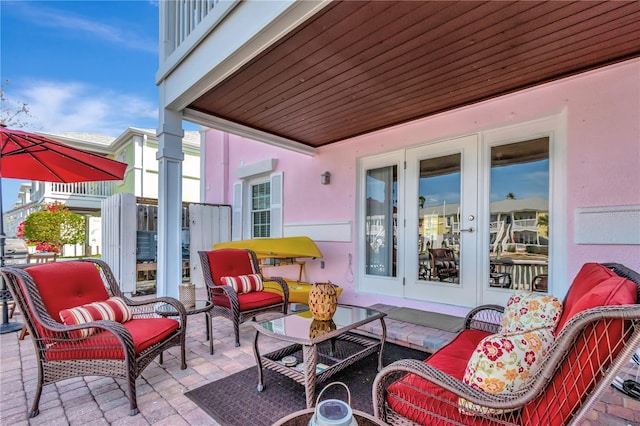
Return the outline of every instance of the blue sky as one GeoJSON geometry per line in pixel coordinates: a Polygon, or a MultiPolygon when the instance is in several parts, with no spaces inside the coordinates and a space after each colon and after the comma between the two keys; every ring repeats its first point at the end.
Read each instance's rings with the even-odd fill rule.
{"type": "MultiPolygon", "coordinates": [[[[22,130],[54,132],[91,132],[117,136],[130,127],[157,129],[158,123],[158,90],[155,84],[155,76],[158,66],[158,1],[141,0],[121,1],[21,1],[1,0],[0,5],[0,73],[5,99],[1,111],[15,110],[20,103],[27,103],[31,116],[22,118],[29,124],[22,130]]],[[[6,211],[16,200],[18,182],[3,178],[3,207],[6,211]]]]}

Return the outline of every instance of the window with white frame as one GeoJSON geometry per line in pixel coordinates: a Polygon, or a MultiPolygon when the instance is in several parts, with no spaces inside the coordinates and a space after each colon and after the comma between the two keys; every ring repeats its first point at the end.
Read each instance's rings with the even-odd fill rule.
{"type": "Polygon", "coordinates": [[[251,185],[251,238],[263,238],[270,237],[270,233],[271,213],[270,209],[271,189],[270,182],[262,182],[257,184],[251,185]]]}
{"type": "Polygon", "coordinates": [[[236,240],[258,238],[271,238],[282,237],[283,230],[282,219],[283,172],[266,175],[254,175],[233,184],[233,198],[232,239],[236,240]]]}

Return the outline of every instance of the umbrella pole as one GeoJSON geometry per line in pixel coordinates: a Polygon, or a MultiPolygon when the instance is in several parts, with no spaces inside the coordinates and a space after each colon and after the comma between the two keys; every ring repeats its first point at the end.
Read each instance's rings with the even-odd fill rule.
{"type": "MultiPolygon", "coordinates": [[[[0,275],[1,286],[0,293],[0,297],[2,301],[2,322],[0,325],[0,334],[3,334],[17,331],[22,329],[22,324],[17,322],[11,323],[9,322],[8,301],[12,299],[10,292],[7,288],[4,276],[0,275]]],[[[4,268],[5,262],[5,240],[6,236],[4,230],[4,217],[2,197],[2,179],[0,173],[0,266],[4,268]]]]}

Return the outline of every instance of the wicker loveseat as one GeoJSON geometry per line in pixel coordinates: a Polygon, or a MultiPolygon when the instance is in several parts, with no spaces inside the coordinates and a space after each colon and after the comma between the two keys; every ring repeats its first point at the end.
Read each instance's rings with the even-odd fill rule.
{"type": "MultiPolygon", "coordinates": [[[[564,302],[557,301],[560,311],[547,351],[540,359],[540,367],[523,381],[524,385],[512,393],[488,392],[468,379],[472,356],[497,354],[479,352],[477,348],[483,348],[481,342],[491,341],[500,331],[504,308],[496,305],[478,307],[468,314],[465,329],[451,342],[422,362],[417,360],[400,360],[390,364],[377,374],[373,387],[373,401],[375,416],[393,425],[554,425],[579,424],[605,388],[610,385],[621,367],[629,361],[640,344],[640,275],[620,264],[606,264],[588,263],[583,266],[572,283],[564,302]]],[[[484,385],[490,386],[490,379],[485,378],[484,385]]]]}
{"type": "Polygon", "coordinates": [[[127,379],[130,415],[138,414],[136,395],[136,379],[149,364],[166,350],[174,346],[180,346],[181,369],[186,369],[185,350],[186,312],[184,306],[176,299],[165,297],[136,301],[130,300],[122,294],[108,265],[100,260],[85,259],[81,260],[29,265],[15,265],[0,269],[5,280],[23,316],[34,344],[38,369],[38,379],[33,404],[28,416],[35,417],[39,412],[39,402],[43,386],[73,377],[84,376],[105,376],[127,379]],[[178,313],[179,320],[161,317],[157,313],[164,305],[178,313]]]}

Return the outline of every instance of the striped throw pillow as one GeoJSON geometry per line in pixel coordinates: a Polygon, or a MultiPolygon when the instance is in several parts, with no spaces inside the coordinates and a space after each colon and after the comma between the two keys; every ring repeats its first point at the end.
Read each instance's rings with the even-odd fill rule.
{"type": "MultiPolygon", "coordinates": [[[[68,309],[61,310],[59,313],[62,322],[67,325],[77,325],[99,320],[111,320],[123,323],[132,319],[132,313],[122,298],[118,297],[112,297],[105,301],[88,304],[68,309]]],[[[95,333],[97,329],[91,328],[87,328],[73,333],[74,337],[85,338],[95,333]]]]}
{"type": "Polygon", "coordinates": [[[258,291],[262,291],[264,288],[261,276],[258,274],[250,274],[248,275],[244,275],[232,277],[227,276],[225,277],[221,277],[221,282],[226,285],[233,287],[236,292],[240,294],[253,292],[258,291]]]}

